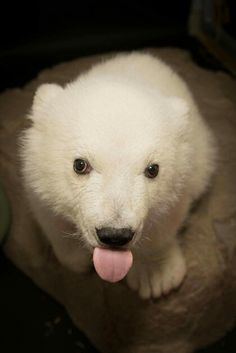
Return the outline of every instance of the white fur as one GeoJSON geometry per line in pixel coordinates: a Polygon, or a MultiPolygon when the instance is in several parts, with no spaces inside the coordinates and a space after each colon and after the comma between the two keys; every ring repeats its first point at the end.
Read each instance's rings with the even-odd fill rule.
{"type": "Polygon", "coordinates": [[[142,298],[157,297],[179,286],[186,272],[185,262],[177,239],[176,234],[186,216],[192,201],[199,197],[206,189],[214,168],[214,142],[211,134],[201,117],[187,86],[171,69],[161,61],[147,54],[132,53],[128,55],[120,55],[94,66],[91,70],[63,88],[53,84],[42,85],[36,93],[31,113],[32,127],[25,131],[22,140],[23,173],[26,187],[33,212],[51,243],[58,258],[62,263],[78,272],[85,271],[91,264],[91,253],[97,242],[95,229],[103,227],[131,227],[136,231],[134,239],[129,246],[134,255],[134,264],[127,277],[129,287],[138,290],[142,298]],[[80,157],[88,159],[93,169],[90,174],[79,176],[73,171],[73,160],[80,157]],[[159,175],[154,179],[148,179],[143,173],[149,163],[158,163],[160,167],[159,175]]]}

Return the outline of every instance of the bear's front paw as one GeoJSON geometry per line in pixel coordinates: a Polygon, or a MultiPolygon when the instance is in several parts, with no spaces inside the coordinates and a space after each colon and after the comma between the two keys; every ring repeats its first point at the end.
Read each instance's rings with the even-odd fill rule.
{"type": "Polygon", "coordinates": [[[175,251],[171,251],[168,257],[163,261],[159,263],[141,263],[140,261],[136,261],[127,276],[127,281],[130,288],[137,291],[142,299],[157,298],[164,294],[164,295],[168,294],[172,290],[178,288],[182,282],[186,274],[186,264],[183,256],[180,250],[175,249],[175,251]]]}

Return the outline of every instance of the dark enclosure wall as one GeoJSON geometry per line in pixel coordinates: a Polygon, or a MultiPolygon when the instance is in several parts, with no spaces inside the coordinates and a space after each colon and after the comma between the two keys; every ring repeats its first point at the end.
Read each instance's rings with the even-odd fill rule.
{"type": "Polygon", "coordinates": [[[39,2],[29,2],[26,6],[19,2],[10,2],[0,9],[0,69],[1,79],[0,88],[22,85],[44,67],[63,61],[72,59],[78,56],[104,52],[114,50],[125,50],[141,48],[145,46],[168,45],[185,45],[187,36],[187,27],[190,4],[190,0],[176,1],[149,1],[145,2],[131,1],[116,1],[104,2],[103,1],[77,1],[72,4],[65,2],[55,4],[39,2]]]}

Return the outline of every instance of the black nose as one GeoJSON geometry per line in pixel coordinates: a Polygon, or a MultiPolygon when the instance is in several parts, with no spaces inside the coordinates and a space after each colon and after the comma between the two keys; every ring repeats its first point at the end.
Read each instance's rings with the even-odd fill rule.
{"type": "Polygon", "coordinates": [[[100,241],[104,244],[111,246],[121,246],[126,244],[132,240],[134,233],[130,228],[111,228],[107,227],[107,228],[96,229],[97,235],[100,241]]]}

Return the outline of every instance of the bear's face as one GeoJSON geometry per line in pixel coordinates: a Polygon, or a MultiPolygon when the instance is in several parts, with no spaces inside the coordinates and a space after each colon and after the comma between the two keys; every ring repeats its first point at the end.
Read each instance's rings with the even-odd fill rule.
{"type": "Polygon", "coordinates": [[[139,239],[144,225],[150,213],[154,212],[157,220],[169,211],[177,202],[186,188],[190,169],[192,152],[188,138],[188,110],[183,99],[162,97],[159,93],[142,87],[135,87],[123,82],[102,82],[98,80],[89,83],[83,78],[80,82],[70,84],[64,89],[56,85],[42,85],[37,92],[30,117],[33,122],[32,127],[25,132],[22,151],[24,163],[24,173],[26,182],[36,194],[54,210],[72,222],[82,234],[87,243],[93,247],[97,245],[96,229],[107,227],[116,228],[131,228],[135,234],[133,243],[139,239]]]}

